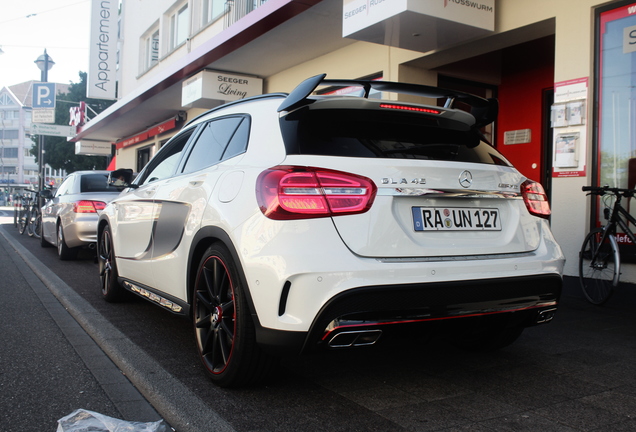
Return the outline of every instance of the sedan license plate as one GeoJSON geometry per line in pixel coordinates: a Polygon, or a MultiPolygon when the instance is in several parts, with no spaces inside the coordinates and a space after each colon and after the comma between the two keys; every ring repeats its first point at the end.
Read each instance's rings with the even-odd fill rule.
{"type": "Polygon", "coordinates": [[[449,207],[413,207],[412,209],[415,231],[437,231],[441,230],[450,231],[500,231],[502,228],[501,220],[498,208],[471,208],[449,207]]]}

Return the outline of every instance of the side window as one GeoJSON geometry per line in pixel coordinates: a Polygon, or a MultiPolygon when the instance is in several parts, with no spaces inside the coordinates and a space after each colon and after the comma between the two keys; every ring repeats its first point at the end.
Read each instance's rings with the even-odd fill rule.
{"type": "Polygon", "coordinates": [[[233,136],[222,157],[222,160],[226,160],[233,157],[243,153],[246,151],[249,137],[250,122],[246,117],[241,123],[236,131],[233,136]]]}
{"type": "Polygon", "coordinates": [[[182,152],[184,148],[195,128],[191,129],[178,135],[161,149],[148,165],[146,172],[141,180],[140,185],[144,185],[155,181],[167,178],[173,175],[180,158],[182,152]]]}
{"type": "Polygon", "coordinates": [[[224,158],[224,154],[239,125],[243,121],[243,117],[227,117],[211,121],[204,125],[188,158],[183,170],[184,173],[193,172],[210,166],[219,162],[224,158]]]}
{"type": "Polygon", "coordinates": [[[75,176],[71,176],[66,178],[57,190],[55,194],[56,197],[68,194],[72,184],[75,176]]]}

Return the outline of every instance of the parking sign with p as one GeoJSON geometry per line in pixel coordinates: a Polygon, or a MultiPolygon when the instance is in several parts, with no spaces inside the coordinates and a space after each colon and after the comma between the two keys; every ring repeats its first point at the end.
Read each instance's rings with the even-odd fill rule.
{"type": "Polygon", "coordinates": [[[56,102],[56,92],[55,83],[43,82],[45,83],[33,83],[32,100],[32,108],[55,108],[56,102]]]}

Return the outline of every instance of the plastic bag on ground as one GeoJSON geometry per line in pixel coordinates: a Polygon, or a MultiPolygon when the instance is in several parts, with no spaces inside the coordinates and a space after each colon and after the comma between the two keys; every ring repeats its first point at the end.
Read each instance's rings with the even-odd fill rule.
{"type": "Polygon", "coordinates": [[[170,430],[163,420],[155,422],[131,422],[113,418],[94,412],[82,409],[79,409],[57,421],[58,425],[57,432],[84,432],[88,431],[93,432],[169,432],[170,430]]]}

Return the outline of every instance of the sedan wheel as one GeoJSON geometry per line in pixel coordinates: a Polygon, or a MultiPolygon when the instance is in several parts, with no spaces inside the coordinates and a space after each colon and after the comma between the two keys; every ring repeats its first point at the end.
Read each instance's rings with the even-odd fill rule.
{"type": "Polygon", "coordinates": [[[65,241],[63,232],[63,228],[60,222],[57,231],[57,245],[58,255],[61,260],[72,260],[76,258],[78,251],[76,248],[72,248],[68,247],[65,241]]]}
{"type": "Polygon", "coordinates": [[[201,360],[212,380],[220,386],[231,387],[255,383],[266,377],[276,365],[275,359],[262,352],[256,343],[254,325],[250,316],[243,288],[239,282],[238,271],[228,250],[220,245],[213,245],[206,252],[200,263],[195,288],[193,303],[193,315],[197,345],[201,360]]]}

